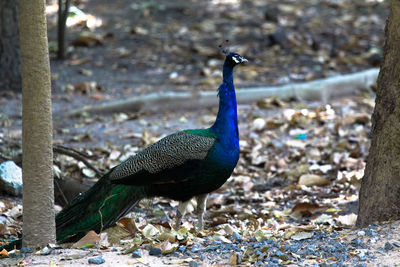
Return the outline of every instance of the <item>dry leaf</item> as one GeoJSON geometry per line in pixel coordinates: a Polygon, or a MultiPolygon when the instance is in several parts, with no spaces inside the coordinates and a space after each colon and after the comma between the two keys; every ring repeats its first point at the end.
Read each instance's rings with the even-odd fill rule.
{"type": "Polygon", "coordinates": [[[102,37],[94,33],[86,31],[85,31],[81,33],[78,38],[71,42],[71,45],[76,46],[84,46],[91,47],[89,46],[101,45],[103,44],[103,40],[102,37]]]}
{"type": "Polygon", "coordinates": [[[138,229],[134,220],[135,219],[129,218],[123,218],[118,221],[117,225],[121,227],[125,230],[131,235],[134,235],[138,230],[138,229]]]}
{"type": "Polygon", "coordinates": [[[292,212],[299,212],[304,216],[310,216],[312,213],[321,208],[318,204],[306,203],[298,203],[292,208],[292,212]]]}
{"type": "Polygon", "coordinates": [[[96,245],[100,243],[101,238],[97,233],[92,230],[91,230],[83,237],[78,241],[72,245],[72,248],[78,248],[89,244],[96,245]]]}
{"type": "Polygon", "coordinates": [[[108,239],[108,234],[105,232],[100,234],[100,239],[101,239],[99,243],[100,246],[104,247],[108,247],[110,245],[108,239]]]}
{"type": "Polygon", "coordinates": [[[312,232],[300,232],[296,234],[291,236],[291,239],[295,240],[299,241],[297,240],[302,240],[310,238],[312,238],[313,234],[312,232]]]}
{"type": "Polygon", "coordinates": [[[176,235],[170,232],[164,232],[160,234],[157,238],[161,241],[168,241],[173,243],[176,242],[176,235]]]}
{"type": "Polygon", "coordinates": [[[239,257],[238,253],[235,253],[230,256],[229,264],[232,265],[237,265],[238,263],[239,257]]]}
{"type": "Polygon", "coordinates": [[[152,225],[151,224],[147,224],[145,228],[142,230],[142,234],[147,238],[150,238],[158,234],[159,232],[159,230],[152,225]]]}
{"type": "Polygon", "coordinates": [[[329,180],[318,175],[312,174],[302,174],[299,179],[298,184],[308,186],[313,186],[315,185],[320,186],[324,186],[329,184],[330,183],[329,180]]]}
{"type": "Polygon", "coordinates": [[[335,220],[345,226],[351,226],[355,225],[357,219],[357,215],[353,213],[350,214],[337,217],[335,220]]]}

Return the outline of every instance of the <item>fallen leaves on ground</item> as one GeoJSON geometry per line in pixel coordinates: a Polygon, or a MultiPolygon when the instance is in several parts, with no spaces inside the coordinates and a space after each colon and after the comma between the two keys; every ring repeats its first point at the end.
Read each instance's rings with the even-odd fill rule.
{"type": "MultiPolygon", "coordinates": [[[[130,216],[119,221],[114,230],[107,231],[110,245],[122,245],[125,251],[133,251],[139,247],[160,249],[161,254],[179,253],[184,250],[211,251],[216,244],[234,244],[238,239],[242,242],[263,242],[263,240],[300,241],[314,238],[315,232],[329,233],[354,225],[356,219],[354,205],[365,166],[366,155],[369,145],[368,135],[370,122],[363,114],[371,114],[373,106],[365,104],[365,97],[355,97],[338,100],[329,105],[321,105],[317,103],[302,103],[279,101],[279,107],[271,114],[270,106],[254,105],[244,112],[239,109],[241,157],[233,175],[222,188],[211,194],[207,202],[206,224],[207,228],[203,231],[196,230],[196,219],[191,214],[197,204],[193,201],[180,229],[172,229],[171,224],[176,212],[177,202],[159,198],[141,202],[130,216]],[[272,128],[269,121],[280,122],[272,128]]],[[[152,143],[161,137],[147,130],[137,135],[137,145],[126,145],[121,148],[109,143],[107,147],[87,149],[83,151],[96,161],[96,165],[104,168],[113,166],[133,155],[142,147],[152,143]]],[[[13,202],[1,201],[0,205],[2,212],[2,236],[8,238],[15,236],[21,231],[21,218],[13,202]]],[[[60,155],[55,162],[64,176],[89,179],[94,177],[85,165],[68,156],[60,155]]],[[[117,126],[126,123],[142,123],[148,125],[143,119],[131,122],[117,116],[105,122],[111,126],[117,126]]],[[[74,247],[99,246],[100,236],[92,232],[96,240],[82,241],[74,247]]],[[[240,262],[253,262],[257,260],[250,250],[240,256],[240,262]]],[[[180,123],[187,123],[191,116],[199,115],[185,115],[186,120],[180,123]]],[[[237,262],[238,258],[232,254],[230,261],[237,262]]],[[[282,263],[296,262],[292,257],[292,261],[282,260],[282,263]]],[[[96,120],[88,120],[89,125],[96,120]]],[[[85,137],[78,142],[85,141],[85,137]]]]}

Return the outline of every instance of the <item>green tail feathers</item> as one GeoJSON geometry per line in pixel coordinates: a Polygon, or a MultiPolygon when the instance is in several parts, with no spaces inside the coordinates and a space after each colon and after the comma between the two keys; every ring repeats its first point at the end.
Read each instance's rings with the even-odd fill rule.
{"type": "Polygon", "coordinates": [[[109,180],[107,173],[91,188],[86,192],[82,194],[75,199],[66,207],[56,215],[56,229],[57,241],[61,243],[78,239],[91,230],[99,232],[109,227],[119,220],[124,215],[132,209],[142,198],[146,197],[145,187],[139,186],[128,186],[112,184],[109,180]]]}
{"type": "MultiPolygon", "coordinates": [[[[60,212],[56,216],[56,238],[58,243],[62,243],[71,241],[75,241],[82,237],[92,229],[98,233],[111,226],[127,213],[142,199],[146,197],[146,191],[144,186],[128,186],[113,184],[109,181],[108,172],[92,187],[86,192],[78,196],[72,201],[60,212]]],[[[9,251],[15,248],[20,248],[22,245],[22,239],[16,239],[0,247],[0,249],[5,249],[9,251]]]]}

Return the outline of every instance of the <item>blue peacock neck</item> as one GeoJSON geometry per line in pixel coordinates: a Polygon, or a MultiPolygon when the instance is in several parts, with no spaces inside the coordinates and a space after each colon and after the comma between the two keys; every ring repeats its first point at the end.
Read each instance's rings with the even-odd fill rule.
{"type": "Polygon", "coordinates": [[[225,61],[223,68],[223,82],[220,86],[218,90],[219,102],[219,109],[217,117],[215,123],[211,127],[211,131],[220,136],[221,137],[225,137],[221,141],[231,145],[238,142],[238,128],[237,109],[237,105],[234,85],[233,82],[233,66],[228,65],[225,61]]]}

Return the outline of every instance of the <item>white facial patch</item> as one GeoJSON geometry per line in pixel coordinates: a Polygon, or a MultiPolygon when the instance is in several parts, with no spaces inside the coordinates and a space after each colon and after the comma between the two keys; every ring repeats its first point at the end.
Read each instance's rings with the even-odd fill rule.
{"type": "Polygon", "coordinates": [[[232,58],[235,62],[236,63],[240,63],[240,62],[236,57],[232,57],[232,58]]]}

